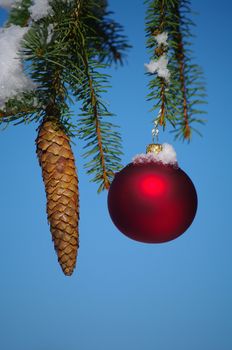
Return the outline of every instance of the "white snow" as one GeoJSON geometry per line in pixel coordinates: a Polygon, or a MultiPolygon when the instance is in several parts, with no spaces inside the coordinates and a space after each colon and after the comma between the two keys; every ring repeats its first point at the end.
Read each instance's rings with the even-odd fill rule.
{"type": "MultiPolygon", "coordinates": [[[[170,82],[170,72],[168,68],[167,69],[168,64],[168,60],[166,54],[164,53],[156,60],[151,60],[148,64],[144,64],[147,71],[148,72],[152,74],[157,73],[158,76],[162,78],[168,83],[170,82]]],[[[163,45],[167,47],[168,45],[168,32],[164,32],[154,36],[159,48],[162,44],[163,45]]]]}
{"type": "Polygon", "coordinates": [[[28,28],[24,28],[15,25],[11,25],[10,27],[0,29],[0,90],[0,105],[2,109],[6,101],[21,92],[33,89],[34,85],[32,81],[24,74],[23,67],[21,59],[18,54],[20,49],[20,43],[23,37],[28,30],[28,28]]]}
{"type": "Polygon", "coordinates": [[[168,33],[166,32],[164,32],[155,36],[155,40],[157,41],[158,46],[161,46],[163,44],[164,46],[168,46],[168,42],[167,41],[168,37],[168,33]]]}
{"type": "Polygon", "coordinates": [[[158,76],[164,78],[168,83],[170,80],[170,72],[168,68],[167,69],[168,61],[168,60],[165,54],[161,55],[155,62],[155,60],[151,60],[148,64],[145,64],[145,68],[147,69],[147,72],[152,73],[152,74],[157,73],[158,76]]]}
{"type": "Polygon", "coordinates": [[[17,1],[15,0],[0,0],[0,7],[8,9],[12,7],[12,5],[17,1]]]}
{"type": "Polygon", "coordinates": [[[32,20],[37,21],[42,18],[52,14],[53,11],[52,8],[49,3],[49,0],[34,0],[32,5],[29,7],[29,11],[31,15],[32,20]]]}
{"type": "MultiPolygon", "coordinates": [[[[49,3],[49,0],[33,0],[32,4],[29,8],[29,11],[31,15],[32,20],[37,21],[40,19],[49,15],[52,14],[52,8],[49,3]]],[[[9,9],[15,5],[17,6],[17,2],[19,6],[20,4],[21,3],[16,0],[0,0],[0,7],[2,7],[8,9],[9,9]]]]}
{"type": "Polygon", "coordinates": [[[166,164],[177,165],[177,160],[176,153],[172,145],[168,144],[169,143],[165,143],[163,144],[162,145],[162,152],[161,150],[158,154],[152,153],[154,152],[149,152],[146,154],[137,154],[134,158],[133,156],[132,162],[135,164],[151,163],[156,162],[154,163],[161,162],[166,165],[168,165],[166,164]]]}

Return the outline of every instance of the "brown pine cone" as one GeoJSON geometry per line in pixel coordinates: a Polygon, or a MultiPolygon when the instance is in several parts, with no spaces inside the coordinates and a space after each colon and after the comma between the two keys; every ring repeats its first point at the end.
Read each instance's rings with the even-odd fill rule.
{"type": "Polygon", "coordinates": [[[47,199],[47,213],[54,245],[58,256],[58,260],[65,275],[70,275],[72,274],[76,264],[77,250],[79,246],[78,222],[79,220],[79,204],[78,181],[73,153],[71,149],[69,137],[64,132],[59,122],[52,120],[45,120],[39,128],[38,136],[36,140],[37,150],[37,154],[42,171],[42,175],[44,181],[47,199]]]}

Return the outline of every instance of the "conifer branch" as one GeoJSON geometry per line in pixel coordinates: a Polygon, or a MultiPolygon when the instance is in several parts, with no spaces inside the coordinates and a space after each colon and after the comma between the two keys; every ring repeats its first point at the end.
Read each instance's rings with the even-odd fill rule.
{"type": "MultiPolygon", "coordinates": [[[[166,85],[165,80],[164,78],[160,78],[161,82],[161,89],[160,93],[161,97],[161,107],[158,120],[159,125],[164,126],[165,126],[165,121],[166,107],[165,103],[166,99],[165,94],[165,90],[167,83],[166,85]]],[[[160,10],[159,27],[155,31],[154,33],[155,35],[160,34],[164,31],[165,17],[164,10],[164,5],[161,1],[160,6],[160,10]]],[[[162,44],[161,47],[155,49],[155,53],[158,57],[162,56],[165,52],[164,47],[162,44]]]]}
{"type": "Polygon", "coordinates": [[[21,94],[8,100],[0,115],[1,123],[16,123],[38,121],[42,123],[46,118],[53,116],[59,120],[68,136],[78,136],[86,141],[84,157],[93,157],[86,165],[89,174],[95,174],[92,180],[99,183],[99,191],[110,186],[115,171],[120,170],[120,157],[121,153],[120,134],[115,130],[115,126],[104,119],[112,116],[102,99],[102,95],[109,87],[107,75],[102,73],[102,69],[106,69],[112,63],[123,62],[126,50],[130,47],[122,31],[122,26],[110,18],[111,14],[107,9],[107,2],[103,0],[89,0],[88,2],[80,0],[71,0],[67,3],[59,0],[50,1],[51,10],[48,16],[35,21],[29,19],[31,0],[22,0],[23,8],[18,6],[11,12],[8,25],[15,24],[22,26],[29,24],[29,29],[23,39],[21,57],[27,68],[28,74],[35,85],[35,89],[31,93],[33,97],[33,103],[31,102],[30,93],[24,95],[23,103],[20,103],[21,94]],[[72,120],[73,116],[70,108],[74,97],[78,101],[81,112],[76,122],[72,120]]]}
{"type": "Polygon", "coordinates": [[[168,62],[168,67],[170,74],[169,86],[162,84],[162,78],[155,74],[151,78],[149,85],[151,91],[148,95],[148,100],[156,100],[152,110],[159,109],[158,120],[159,124],[165,126],[167,120],[174,126],[175,138],[181,138],[190,140],[193,131],[192,123],[204,123],[204,120],[195,117],[195,114],[201,114],[205,112],[194,107],[205,102],[205,88],[202,82],[202,73],[200,69],[197,65],[192,63],[191,52],[188,48],[192,43],[187,39],[192,36],[190,27],[193,25],[193,21],[188,17],[191,14],[190,1],[186,0],[145,0],[148,6],[146,19],[147,43],[147,47],[149,51],[153,48],[152,58],[156,60],[164,53],[164,49],[162,45],[156,45],[155,40],[156,36],[165,32],[168,36],[168,48],[167,52],[168,62]]]}
{"type": "MultiPolygon", "coordinates": [[[[177,96],[175,77],[172,73],[168,82],[164,77],[152,74],[149,83],[150,92],[148,95],[148,100],[154,100],[152,111],[159,110],[158,115],[153,120],[159,122],[157,123],[165,128],[168,120],[173,125],[176,118],[177,111],[176,104],[176,94],[177,96]]],[[[154,1],[146,0],[147,5],[146,26],[148,52],[151,52],[151,60],[157,62],[159,58],[165,55],[169,58],[171,54],[169,46],[159,45],[156,42],[156,36],[166,32],[170,25],[170,20],[168,16],[166,0],[156,0],[154,1]]],[[[173,67],[168,63],[168,69],[172,72],[173,67]]],[[[170,33],[168,31],[168,39],[170,33]]]]}
{"type": "Polygon", "coordinates": [[[177,60],[179,65],[179,69],[180,81],[182,95],[183,105],[183,111],[184,121],[183,119],[184,125],[184,135],[183,135],[185,139],[190,139],[191,134],[191,130],[189,124],[188,110],[187,93],[186,88],[185,67],[185,58],[183,45],[181,32],[178,32],[176,36],[177,50],[177,60]]]}
{"type": "Polygon", "coordinates": [[[72,80],[72,90],[77,99],[82,102],[82,109],[81,119],[78,124],[79,126],[78,136],[87,141],[85,148],[89,149],[85,152],[84,157],[94,157],[86,165],[89,174],[96,173],[92,181],[99,182],[100,184],[98,192],[104,189],[108,189],[112,180],[115,171],[120,168],[120,137],[118,133],[113,131],[114,125],[101,119],[104,117],[108,117],[112,115],[107,109],[101,98],[101,94],[106,89],[103,85],[108,84],[107,79],[107,75],[99,72],[99,70],[107,66],[99,63],[91,56],[96,57],[93,50],[90,56],[87,49],[88,37],[88,33],[85,28],[80,24],[82,23],[77,20],[75,36],[78,39],[71,49],[74,61],[79,61],[79,67],[73,66],[72,72],[76,70],[76,76],[80,68],[79,80],[72,80]]]}
{"type": "Polygon", "coordinates": [[[199,66],[192,62],[192,53],[189,48],[192,44],[189,38],[193,36],[191,32],[191,28],[195,23],[189,18],[191,14],[191,2],[188,0],[178,0],[174,5],[173,18],[175,19],[173,24],[174,32],[173,38],[174,40],[173,48],[176,61],[179,68],[179,76],[180,86],[179,103],[180,115],[176,124],[176,138],[181,138],[190,141],[192,135],[192,131],[195,131],[200,134],[192,125],[194,123],[199,123],[204,124],[204,120],[195,117],[195,115],[205,113],[204,111],[195,109],[195,105],[206,104],[205,97],[206,97],[204,85],[202,79],[202,72],[199,66]]]}
{"type": "Polygon", "coordinates": [[[108,176],[105,162],[105,158],[102,141],[101,128],[99,116],[99,111],[98,107],[99,103],[98,98],[95,91],[93,81],[91,75],[87,58],[84,54],[83,58],[86,71],[86,75],[88,80],[90,99],[93,112],[93,122],[95,123],[95,127],[97,140],[99,151],[100,162],[102,170],[102,174],[103,184],[105,189],[109,189],[110,185],[110,181],[108,176]]]}

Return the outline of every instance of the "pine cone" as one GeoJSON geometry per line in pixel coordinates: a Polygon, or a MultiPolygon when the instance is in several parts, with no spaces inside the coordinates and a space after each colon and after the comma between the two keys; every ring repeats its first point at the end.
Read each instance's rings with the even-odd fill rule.
{"type": "Polygon", "coordinates": [[[47,213],[54,245],[58,256],[58,260],[65,275],[70,275],[72,274],[76,264],[77,250],[79,246],[78,222],[79,220],[79,205],[78,182],[74,158],[68,137],[63,130],[61,125],[57,121],[51,120],[45,120],[39,128],[38,136],[36,140],[37,150],[37,154],[42,171],[43,179],[45,185],[47,200],[47,213]]]}

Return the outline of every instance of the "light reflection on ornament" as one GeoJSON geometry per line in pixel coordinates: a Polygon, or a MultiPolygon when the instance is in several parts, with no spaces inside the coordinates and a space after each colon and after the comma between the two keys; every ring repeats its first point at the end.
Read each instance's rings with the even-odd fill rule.
{"type": "Polygon", "coordinates": [[[152,175],[147,177],[146,177],[143,179],[142,179],[140,184],[141,190],[145,195],[156,196],[163,195],[166,189],[165,180],[157,176],[152,175]]]}

